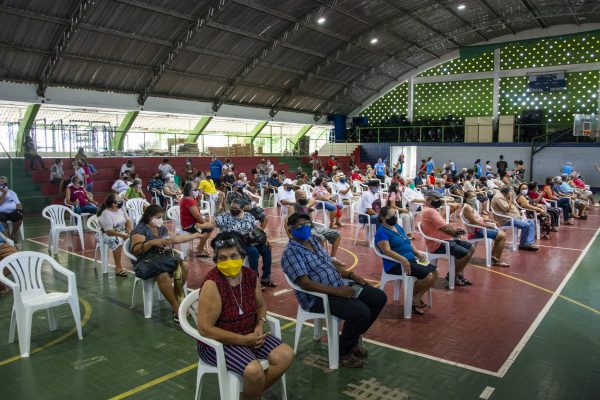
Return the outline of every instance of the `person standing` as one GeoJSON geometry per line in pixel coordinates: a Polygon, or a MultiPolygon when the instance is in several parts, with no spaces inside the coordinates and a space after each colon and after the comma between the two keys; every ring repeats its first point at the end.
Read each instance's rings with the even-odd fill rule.
{"type": "Polygon", "coordinates": [[[223,165],[221,161],[218,159],[216,155],[212,155],[212,160],[209,166],[210,170],[210,175],[213,181],[214,181],[215,187],[220,187],[222,170],[223,165]]]}
{"type": "Polygon", "coordinates": [[[426,163],[426,174],[428,175],[432,173],[430,172],[434,172],[435,164],[431,156],[429,156],[426,163]]]}
{"type": "Polygon", "coordinates": [[[23,145],[24,154],[24,158],[30,160],[30,169],[33,170],[36,161],[40,164],[42,170],[48,170],[45,165],[43,159],[39,155],[32,137],[26,134],[23,145]]]}
{"type": "Polygon", "coordinates": [[[501,179],[506,175],[508,168],[508,163],[504,160],[504,156],[500,154],[499,159],[499,160],[496,164],[498,174],[501,179]]]}
{"type": "Polygon", "coordinates": [[[379,158],[377,163],[374,166],[376,178],[380,180],[380,182],[384,183],[387,170],[387,165],[383,162],[381,158],[379,158]]]}

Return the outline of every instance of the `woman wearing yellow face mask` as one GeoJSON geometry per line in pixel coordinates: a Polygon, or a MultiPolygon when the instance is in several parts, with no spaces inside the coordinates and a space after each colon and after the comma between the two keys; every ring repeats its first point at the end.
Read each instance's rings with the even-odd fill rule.
{"type": "MultiPolygon", "coordinates": [[[[260,399],[263,392],[280,378],[293,362],[293,352],[291,348],[276,337],[263,332],[263,325],[266,321],[266,310],[258,278],[258,273],[247,267],[242,266],[245,253],[242,239],[234,232],[221,232],[211,242],[216,268],[206,274],[199,296],[197,322],[199,333],[205,337],[216,340],[224,344],[225,361],[227,369],[244,377],[244,399],[260,399]],[[268,359],[270,366],[265,372],[257,359],[268,359]]],[[[216,366],[216,357],[214,349],[198,342],[198,352],[203,361],[216,366]]]]}

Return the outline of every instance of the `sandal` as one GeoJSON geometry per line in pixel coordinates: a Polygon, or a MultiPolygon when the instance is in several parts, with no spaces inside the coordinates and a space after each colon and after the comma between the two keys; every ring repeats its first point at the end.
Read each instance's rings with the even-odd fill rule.
{"type": "Polygon", "coordinates": [[[122,277],[127,277],[128,275],[126,271],[125,270],[115,271],[115,276],[122,277]]]}
{"type": "Polygon", "coordinates": [[[264,287],[269,287],[273,288],[277,286],[276,284],[269,279],[270,280],[261,280],[261,286],[264,287]]]}
{"type": "Polygon", "coordinates": [[[174,312],[173,313],[173,322],[177,324],[181,323],[179,322],[178,313],[174,312]]]}
{"type": "Polygon", "coordinates": [[[344,355],[339,357],[339,364],[344,367],[351,368],[362,368],[363,364],[361,360],[352,354],[348,354],[350,355],[344,355]]]}
{"type": "Polygon", "coordinates": [[[492,265],[494,266],[501,267],[510,267],[510,265],[508,263],[497,260],[498,261],[493,261],[492,265]]]}
{"type": "Polygon", "coordinates": [[[424,308],[421,308],[413,304],[412,307],[412,312],[417,315],[424,315],[425,313],[425,312],[424,308]]]}
{"type": "Polygon", "coordinates": [[[210,254],[208,252],[204,251],[200,253],[196,253],[196,257],[205,258],[209,258],[210,256],[210,254]]]}

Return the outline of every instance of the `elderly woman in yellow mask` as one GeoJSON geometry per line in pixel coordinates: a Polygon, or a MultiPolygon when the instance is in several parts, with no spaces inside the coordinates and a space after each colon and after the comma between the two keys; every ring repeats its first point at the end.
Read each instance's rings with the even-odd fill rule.
{"type": "MultiPolygon", "coordinates": [[[[242,266],[245,253],[242,239],[235,232],[222,232],[211,241],[216,267],[206,274],[199,296],[197,321],[199,333],[207,338],[216,340],[224,344],[225,361],[227,369],[242,376],[244,384],[243,391],[244,399],[260,399],[263,392],[280,378],[290,366],[293,360],[293,352],[290,347],[274,336],[263,332],[263,326],[266,321],[266,310],[258,277],[258,273],[247,267],[242,266]],[[268,359],[270,366],[264,372],[258,359],[268,359]]],[[[216,365],[216,355],[214,349],[198,341],[198,350],[200,358],[211,365],[216,365]]]]}

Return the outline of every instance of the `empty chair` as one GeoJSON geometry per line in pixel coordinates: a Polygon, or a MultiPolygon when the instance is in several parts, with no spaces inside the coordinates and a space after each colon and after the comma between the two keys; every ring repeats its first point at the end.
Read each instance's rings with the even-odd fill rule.
{"type": "MultiPolygon", "coordinates": [[[[385,290],[385,285],[389,282],[394,282],[393,300],[398,301],[399,299],[401,284],[404,283],[403,301],[404,303],[404,319],[410,319],[412,314],[413,294],[414,284],[417,280],[417,278],[406,274],[405,270],[401,263],[398,263],[402,269],[402,274],[400,275],[386,273],[382,265],[382,270],[379,287],[381,290],[385,290]]],[[[382,253],[373,240],[371,246],[378,257],[392,261],[397,262],[396,260],[389,257],[382,253]]],[[[429,306],[432,307],[432,296],[431,289],[429,289],[429,306]]]]}
{"type": "MultiPolygon", "coordinates": [[[[225,357],[223,348],[223,344],[215,340],[203,337],[198,331],[196,327],[191,325],[188,319],[188,314],[196,323],[197,311],[197,306],[200,290],[196,289],[187,295],[180,305],[179,310],[179,317],[180,325],[183,331],[194,339],[201,342],[206,345],[211,347],[216,351],[217,366],[213,366],[203,361],[199,358],[197,371],[196,390],[195,399],[200,400],[202,389],[202,383],[204,375],[212,373],[217,374],[218,378],[219,391],[221,400],[237,400],[243,386],[242,376],[227,370],[225,362],[225,357]]],[[[269,325],[271,334],[278,338],[281,338],[281,328],[278,320],[268,315],[266,316],[269,325]]],[[[286,379],[285,374],[280,378],[281,386],[281,399],[287,400],[286,379]]],[[[263,370],[267,370],[270,366],[267,359],[259,360],[263,370]]]]}
{"type": "Polygon", "coordinates": [[[81,319],[75,274],[62,266],[48,255],[38,252],[24,251],[13,254],[0,262],[0,282],[12,289],[14,301],[11,316],[9,336],[9,343],[13,343],[15,338],[15,329],[17,330],[21,357],[29,357],[32,322],[33,312],[47,309],[49,326],[51,332],[57,328],[57,322],[53,307],[68,303],[73,315],[79,339],[82,339],[81,319]],[[66,292],[47,292],[44,287],[42,275],[44,264],[49,265],[53,270],[67,278],[68,288],[66,292]],[[12,278],[5,277],[3,272],[5,268],[10,271],[12,278]]]}
{"type": "MultiPolygon", "coordinates": [[[[22,220],[19,228],[19,232],[22,240],[23,242],[25,238],[24,233],[24,224],[22,220]]],[[[12,235],[13,233],[14,226],[12,221],[8,220],[7,219],[7,223],[9,228],[8,234],[12,235]]]]}
{"type": "Polygon", "coordinates": [[[49,246],[52,257],[59,249],[59,238],[61,232],[77,232],[79,235],[82,249],[84,249],[84,240],[83,233],[82,216],[75,213],[70,209],[61,205],[52,205],[45,207],[42,211],[42,216],[51,222],[49,238],[49,246]],[[65,220],[65,214],[67,214],[70,218],[71,223],[68,225],[65,220]]]}
{"type": "Polygon", "coordinates": [[[376,225],[370,221],[370,215],[368,214],[359,212],[360,206],[360,202],[355,200],[352,204],[353,209],[353,214],[358,216],[359,221],[361,216],[365,217],[367,222],[363,223],[359,223],[355,224],[355,228],[356,232],[355,233],[354,244],[356,244],[359,232],[361,228],[365,230],[365,240],[370,247],[372,238],[373,239],[376,229],[376,225]]]}
{"type": "Polygon", "coordinates": [[[134,198],[129,200],[125,203],[125,207],[134,225],[138,223],[144,211],[144,208],[150,205],[145,199],[141,198],[134,198]]]}
{"type": "Polygon", "coordinates": [[[298,303],[294,344],[294,353],[296,355],[303,324],[308,320],[314,320],[314,339],[318,341],[321,337],[321,321],[325,320],[327,327],[328,357],[329,369],[338,369],[339,363],[339,319],[330,313],[328,296],[322,293],[313,292],[304,290],[290,280],[288,276],[284,274],[288,283],[294,290],[302,292],[321,298],[323,305],[324,313],[319,313],[306,311],[298,303]]]}

